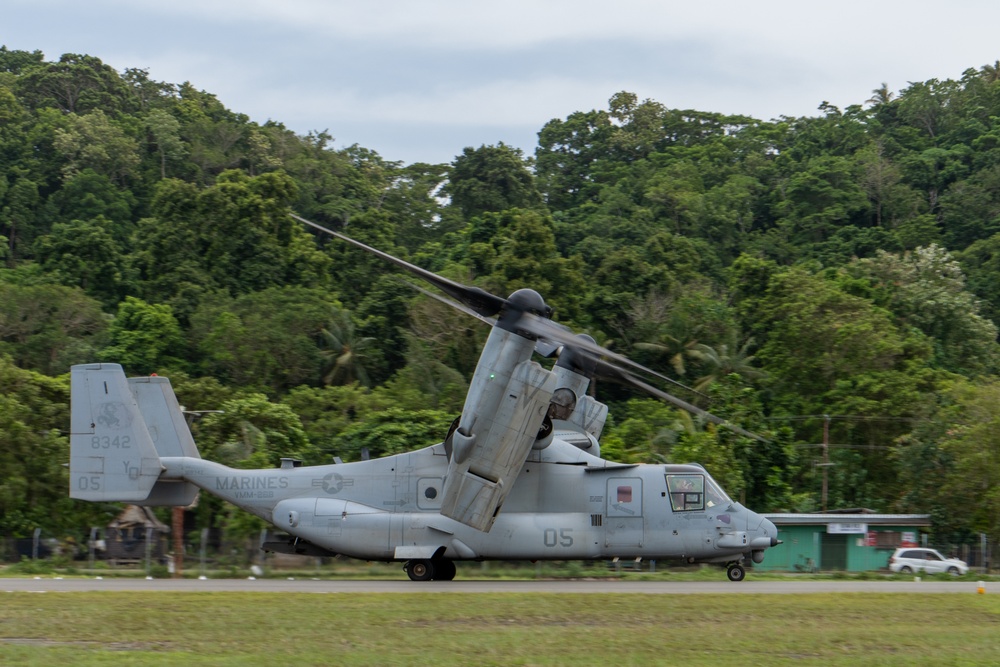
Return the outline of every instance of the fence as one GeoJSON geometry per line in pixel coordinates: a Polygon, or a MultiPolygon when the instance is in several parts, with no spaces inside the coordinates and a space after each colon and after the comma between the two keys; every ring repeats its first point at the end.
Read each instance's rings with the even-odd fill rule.
{"type": "MultiPolygon", "coordinates": [[[[50,560],[77,567],[142,567],[148,572],[155,567],[173,568],[173,545],[164,534],[155,532],[153,528],[132,529],[128,535],[114,534],[116,529],[93,527],[86,544],[77,544],[48,536],[38,528],[30,538],[0,537],[0,563],[14,564],[23,560],[50,560]]],[[[253,539],[226,539],[221,529],[203,529],[184,534],[184,567],[187,572],[248,567],[252,565],[285,565],[290,567],[297,563],[303,563],[303,557],[263,553],[259,547],[265,541],[281,539],[285,536],[266,529],[253,539]]],[[[974,573],[992,572],[998,568],[994,558],[995,544],[982,535],[977,543],[942,544],[924,541],[922,546],[936,549],[944,556],[958,558],[966,562],[974,573]]],[[[788,571],[801,570],[797,567],[788,571]]]]}

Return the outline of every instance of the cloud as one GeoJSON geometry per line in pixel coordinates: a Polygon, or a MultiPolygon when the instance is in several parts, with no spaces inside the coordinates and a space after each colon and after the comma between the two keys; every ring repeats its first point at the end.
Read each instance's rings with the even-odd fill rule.
{"type": "Polygon", "coordinates": [[[517,136],[531,152],[535,133],[550,119],[605,106],[610,95],[624,89],[671,107],[746,114],[762,119],[813,114],[824,99],[841,107],[863,103],[883,81],[897,93],[911,81],[959,77],[964,69],[996,61],[995,25],[1000,22],[1000,4],[973,0],[946,7],[937,2],[911,0],[903,10],[895,3],[843,0],[834,6],[788,0],[745,2],[683,3],[666,0],[625,0],[615,4],[586,0],[509,0],[503,4],[447,0],[157,0],[7,0],[0,40],[12,48],[42,49],[50,60],[65,52],[90,53],[117,67],[146,67],[154,79],[177,83],[186,81],[217,96],[226,106],[259,122],[275,119],[300,132],[326,128],[348,143],[376,140],[381,153],[392,159],[418,145],[414,132],[445,144],[477,145],[517,136]]]}

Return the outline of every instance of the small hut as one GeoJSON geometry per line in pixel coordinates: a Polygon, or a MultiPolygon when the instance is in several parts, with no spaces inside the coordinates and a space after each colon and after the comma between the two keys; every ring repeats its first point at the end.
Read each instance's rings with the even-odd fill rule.
{"type": "Polygon", "coordinates": [[[107,527],[105,558],[113,565],[121,563],[138,562],[146,558],[147,548],[147,538],[150,542],[149,547],[150,558],[160,562],[167,553],[170,528],[158,520],[150,508],[129,504],[107,527]]]}

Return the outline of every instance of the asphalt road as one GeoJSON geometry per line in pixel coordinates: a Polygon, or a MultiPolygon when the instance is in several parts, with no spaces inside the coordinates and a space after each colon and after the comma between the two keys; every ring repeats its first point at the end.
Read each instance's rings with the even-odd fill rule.
{"type": "MultiPolygon", "coordinates": [[[[197,579],[65,578],[44,577],[40,578],[0,578],[0,592],[160,591],[185,592],[342,593],[555,593],[708,594],[792,594],[827,593],[977,593],[978,582],[963,581],[945,582],[834,580],[767,580],[735,582],[646,582],[611,580],[548,580],[526,581],[464,580],[446,582],[413,582],[406,580],[357,580],[341,581],[302,579],[197,579]]],[[[986,594],[1000,592],[1000,582],[986,582],[986,594]]]]}

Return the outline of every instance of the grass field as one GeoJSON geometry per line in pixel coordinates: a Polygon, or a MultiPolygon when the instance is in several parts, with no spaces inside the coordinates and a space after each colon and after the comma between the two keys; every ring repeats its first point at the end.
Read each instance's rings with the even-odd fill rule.
{"type": "Polygon", "coordinates": [[[0,593],[0,665],[615,665],[842,665],[997,665],[1000,661],[1000,596],[932,594],[677,595],[529,594],[334,594],[174,593],[0,593]]]}

